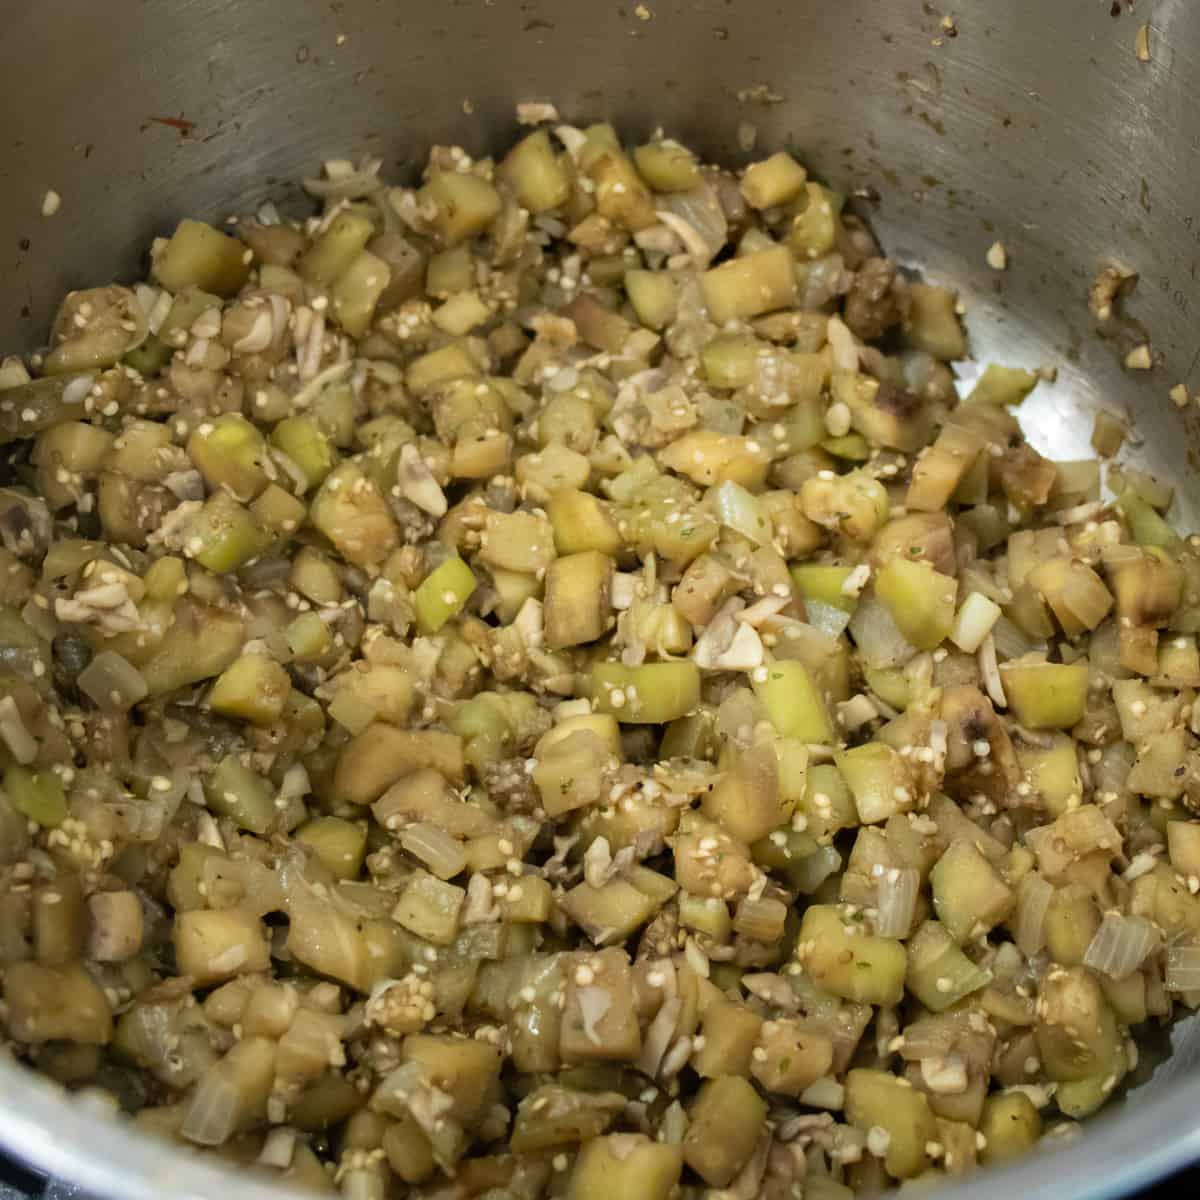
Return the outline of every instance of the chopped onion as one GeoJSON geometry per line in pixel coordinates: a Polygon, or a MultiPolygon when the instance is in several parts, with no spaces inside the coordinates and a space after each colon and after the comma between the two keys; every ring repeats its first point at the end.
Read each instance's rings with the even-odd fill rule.
{"type": "Polygon", "coordinates": [[[936,1095],[956,1095],[964,1093],[968,1085],[968,1078],[965,1061],[961,1054],[951,1053],[943,1057],[928,1057],[920,1059],[920,1069],[922,1081],[930,1092],[936,1095]]]}
{"type": "Polygon", "coordinates": [[[5,696],[0,701],[0,739],[19,764],[31,763],[36,757],[38,752],[38,743],[28,730],[14,701],[11,696],[5,696]]]}
{"type": "Polygon", "coordinates": [[[872,589],[868,589],[862,596],[848,624],[848,630],[868,666],[879,669],[904,665],[916,655],[918,649],[909,643],[900,630],[890,612],[877,597],[872,589]]]}
{"type": "Polygon", "coordinates": [[[1001,616],[1001,608],[986,596],[978,592],[972,592],[966,597],[958,611],[950,638],[965,653],[976,653],[1001,616]]]}
{"type": "Polygon", "coordinates": [[[1200,990],[1200,946],[1185,944],[1169,946],[1167,952],[1165,978],[1165,986],[1168,991],[1189,992],[1200,990]]]}
{"type": "Polygon", "coordinates": [[[830,1075],[817,1080],[802,1092],[798,1098],[802,1104],[812,1107],[835,1110],[840,1110],[844,1104],[844,1086],[830,1075]]]}
{"type": "Polygon", "coordinates": [[[1084,956],[1084,964],[1118,981],[1124,979],[1140,967],[1145,960],[1158,946],[1158,935],[1153,925],[1143,917],[1107,913],[1088,946],[1084,956]]]}
{"type": "Polygon", "coordinates": [[[1125,790],[1127,780],[1136,756],[1133,746],[1128,741],[1116,741],[1103,749],[1099,762],[1091,766],[1092,780],[1095,792],[1099,794],[1109,792],[1119,794],[1125,790]]]}
{"type": "Polygon", "coordinates": [[[426,865],[431,873],[444,880],[449,879],[460,873],[466,867],[466,860],[461,844],[447,833],[436,826],[423,823],[416,823],[406,827],[399,836],[399,842],[403,848],[426,865]]]}
{"type": "Polygon", "coordinates": [[[211,1146],[222,1145],[235,1130],[239,1113],[239,1095],[237,1086],[227,1073],[218,1066],[209,1070],[199,1081],[189,1104],[180,1129],[181,1134],[190,1141],[200,1145],[211,1146]]]}
{"type": "Polygon", "coordinates": [[[848,290],[851,278],[845,267],[842,255],[837,252],[811,261],[800,272],[800,283],[797,305],[803,309],[818,309],[834,298],[848,290]]]}
{"type": "Polygon", "coordinates": [[[764,715],[762,704],[756,695],[747,688],[736,688],[728,693],[717,709],[715,731],[720,739],[743,745],[749,745],[755,727],[764,715]]]}
{"type": "Polygon", "coordinates": [[[1007,698],[999,671],[994,636],[989,632],[983,639],[978,652],[978,660],[982,677],[989,697],[994,705],[999,708],[1007,708],[1007,698]]]}
{"type": "Polygon", "coordinates": [[[1028,636],[1014,623],[1002,615],[997,620],[992,629],[996,654],[1001,661],[1019,658],[1028,653],[1044,653],[1048,650],[1045,642],[1028,636]]]}
{"type": "Polygon", "coordinates": [[[770,542],[772,534],[772,525],[758,498],[733,481],[724,481],[713,492],[718,519],[722,525],[739,533],[758,545],[764,545],[770,542]]]}
{"type": "Polygon", "coordinates": [[[877,934],[882,937],[903,938],[908,936],[914,918],[920,880],[918,871],[911,868],[892,868],[884,871],[877,881],[876,886],[878,916],[875,923],[877,934]]]}
{"type": "Polygon", "coordinates": [[[303,410],[328,386],[341,381],[352,372],[353,365],[350,361],[336,362],[309,379],[291,400],[293,410],[303,410]]]}
{"type": "Polygon", "coordinates": [[[678,1101],[673,1101],[667,1108],[663,1114],[660,1129],[662,1139],[666,1144],[681,1145],[689,1127],[689,1119],[685,1109],[678,1101]]]}
{"type": "MultiPolygon", "coordinates": [[[[656,1077],[669,1047],[675,1035],[679,1017],[682,1011],[682,999],[677,995],[668,995],[663,1001],[658,1011],[648,1027],[644,1036],[641,1050],[636,1064],[637,1068],[650,1078],[656,1077]]],[[[657,968],[664,977],[670,980],[669,987],[672,992],[676,989],[674,971],[666,960],[661,968],[657,968]]]]}
{"type": "Polygon", "coordinates": [[[92,387],[96,377],[92,374],[85,374],[74,377],[64,387],[62,394],[62,401],[64,406],[69,407],[82,403],[92,387]]]}
{"type": "Polygon", "coordinates": [[[272,1129],[267,1135],[257,1160],[259,1164],[284,1170],[291,1166],[297,1142],[297,1131],[287,1126],[280,1126],[272,1129]]]}
{"type": "Polygon", "coordinates": [[[827,337],[832,354],[834,368],[855,373],[859,366],[859,352],[853,335],[848,326],[838,316],[830,316],[827,325],[827,337]]]}
{"type": "Polygon", "coordinates": [[[577,988],[576,997],[584,1033],[589,1041],[598,1046],[604,1044],[597,1027],[598,1022],[602,1020],[612,1006],[612,997],[606,989],[593,986],[577,988]]]}
{"type": "Polygon", "coordinates": [[[823,846],[813,853],[793,864],[792,871],[795,885],[801,893],[811,895],[829,878],[842,868],[841,854],[831,846],[823,846]]]}
{"type": "Polygon", "coordinates": [[[381,159],[364,158],[356,168],[344,160],[331,160],[325,164],[327,179],[303,179],[303,187],[309,193],[330,203],[342,200],[355,200],[364,198],[381,189],[383,185],[379,178],[379,172],[383,164],[381,159]]]}
{"type": "Polygon", "coordinates": [[[445,515],[448,505],[445,495],[429,468],[421,457],[415,445],[409,443],[401,447],[398,464],[398,484],[401,494],[424,512],[439,518],[445,515]]]}
{"type": "Polygon", "coordinates": [[[725,244],[728,232],[728,223],[716,192],[709,183],[705,182],[688,191],[670,194],[660,197],[661,208],[655,212],[658,219],[680,237],[697,267],[705,268],[725,244]]]}
{"type": "Polygon", "coordinates": [[[140,670],[120,655],[111,651],[103,651],[93,657],[90,663],[77,677],[78,688],[85,694],[102,710],[122,712],[127,711],[147,696],[148,688],[140,670]]]}
{"type": "Polygon", "coordinates": [[[762,664],[764,657],[763,642],[753,627],[737,620],[737,615],[746,605],[740,597],[731,597],[712,619],[693,648],[691,658],[700,668],[708,670],[749,671],[762,664]]]}
{"type": "Polygon", "coordinates": [[[267,349],[274,337],[274,321],[270,309],[264,309],[256,314],[251,330],[233,344],[232,349],[234,353],[259,353],[267,349]]]}
{"type": "Polygon", "coordinates": [[[838,637],[845,631],[851,620],[851,614],[842,609],[819,600],[809,599],[804,602],[808,624],[833,637],[838,637]]]}
{"type": "Polygon", "coordinates": [[[1014,936],[1017,946],[1028,958],[1040,952],[1045,943],[1045,917],[1054,892],[1053,886],[1038,874],[1028,874],[1023,879],[1018,890],[1014,936]]]}

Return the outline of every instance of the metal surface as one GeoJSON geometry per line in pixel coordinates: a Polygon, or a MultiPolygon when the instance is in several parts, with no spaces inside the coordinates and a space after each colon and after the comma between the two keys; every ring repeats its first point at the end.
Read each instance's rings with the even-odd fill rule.
{"type": "MultiPolygon", "coordinates": [[[[761,149],[785,145],[838,186],[878,191],[867,212],[892,255],[962,289],[976,357],[1060,368],[1057,384],[1039,388],[1024,417],[1037,443],[1060,457],[1087,457],[1092,414],[1099,403],[1135,416],[1140,461],[1180,484],[1180,519],[1191,528],[1200,512],[1189,463],[1200,429],[1166,397],[1180,380],[1200,388],[1200,295],[1195,282],[1200,250],[1200,8],[1186,0],[1146,0],[1114,19],[1109,0],[955,0],[956,38],[941,28],[942,8],[910,0],[645,0],[651,17],[603,0],[337,0],[324,4],[277,0],[139,0],[6,4],[6,35],[0,42],[0,255],[9,302],[0,309],[0,347],[26,350],[42,340],[55,301],[67,288],[137,273],[137,249],[189,211],[219,215],[285,189],[323,157],[373,151],[403,175],[434,141],[456,141],[477,152],[511,140],[515,99],[553,99],[569,118],[610,118],[632,135],[660,124],[710,155],[738,162],[737,127],[752,122],[761,149]],[[1110,260],[1139,271],[1142,280],[1117,331],[1098,338],[1084,303],[1089,280],[1110,260]],[[1159,366],[1134,376],[1121,369],[1123,353],[1149,336],[1159,366]],[[1011,267],[1001,275],[985,266],[984,253],[996,238],[1009,248],[1011,267]],[[1150,21],[1151,62],[1135,60],[1135,31],[1150,21]],[[52,187],[64,197],[58,216],[40,217],[42,195],[52,187]],[[193,122],[186,134],[162,118],[193,122]]],[[[250,1200],[279,1194],[241,1172],[237,1179],[96,1117],[0,1062],[0,1144],[98,1195],[133,1200],[235,1194],[250,1200]]],[[[1175,1027],[1179,1054],[1078,1145],[969,1182],[974,1200],[1116,1196],[1200,1154],[1200,1088],[1188,1026],[1175,1027]]]]}

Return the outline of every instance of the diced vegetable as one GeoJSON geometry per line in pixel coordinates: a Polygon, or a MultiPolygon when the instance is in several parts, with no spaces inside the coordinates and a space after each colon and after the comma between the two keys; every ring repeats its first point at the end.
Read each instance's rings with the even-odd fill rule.
{"type": "Polygon", "coordinates": [[[648,663],[638,667],[627,667],[618,663],[597,663],[592,667],[591,682],[593,698],[598,711],[614,716],[623,723],[640,724],[664,724],[685,715],[698,705],[700,698],[700,673],[693,662],[648,663]]]}
{"type": "Polygon", "coordinates": [[[419,627],[426,633],[435,633],[462,610],[476,589],[476,579],[469,566],[458,556],[450,556],[425,578],[414,594],[414,607],[419,627]]]}
{"type": "Polygon", "coordinates": [[[178,226],[155,259],[154,272],[157,279],[169,292],[178,293],[189,287],[194,287],[221,297],[228,297],[237,293],[249,276],[252,256],[240,242],[205,223],[186,218],[178,226]]]}
{"type": "Polygon", "coordinates": [[[903,992],[906,963],[904,948],[898,940],[873,936],[845,921],[836,906],[812,905],[804,912],[797,947],[799,962],[823,990],[848,1000],[885,1005],[897,1004],[903,992]]]}
{"type": "Polygon", "coordinates": [[[1069,729],[1083,718],[1087,703],[1088,671],[1085,664],[1060,664],[1023,659],[1000,664],[1000,676],[1008,701],[1020,722],[1030,729],[1069,729]]]}

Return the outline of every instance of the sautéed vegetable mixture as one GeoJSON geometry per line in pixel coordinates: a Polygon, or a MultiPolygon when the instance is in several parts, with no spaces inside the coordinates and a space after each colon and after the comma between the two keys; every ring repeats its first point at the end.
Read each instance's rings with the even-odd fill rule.
{"type": "MultiPolygon", "coordinates": [[[[417,188],[385,185],[378,162],[332,162],[308,186],[322,213],[285,220],[271,203],[220,228],[190,219],[152,246],[147,280],[70,293],[43,354],[0,367],[0,1016],[12,1053],[66,1086],[103,1097],[147,1131],[352,1200],[700,1197],[835,1200],[1012,1158],[1097,1110],[1138,1063],[1132,1030],[1200,1003],[1200,550],[1167,523],[1172,488],[1132,469],[1047,460],[1025,441],[1013,412],[1039,376],[991,364],[961,401],[949,364],[968,355],[955,294],[902,273],[838,196],[784,151],[732,172],[663,137],[625,149],[610,125],[537,127],[496,161],[436,146],[417,188]]],[[[1102,415],[1094,437],[1100,458],[1119,451],[1125,427],[1102,415]]]]}

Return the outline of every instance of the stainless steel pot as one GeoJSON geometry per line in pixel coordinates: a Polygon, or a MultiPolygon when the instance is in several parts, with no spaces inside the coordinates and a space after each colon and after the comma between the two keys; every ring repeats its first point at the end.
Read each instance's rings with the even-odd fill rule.
{"type": "MultiPolygon", "coordinates": [[[[1200,228],[1200,9],[1187,1],[1078,0],[957,0],[946,7],[918,0],[645,0],[645,6],[596,0],[332,0],[327,4],[277,0],[7,3],[0,72],[5,152],[0,162],[0,222],[8,302],[0,310],[0,348],[29,349],[44,337],[55,301],[68,288],[136,273],[138,248],[184,213],[221,214],[275,194],[326,156],[376,152],[402,173],[435,141],[456,141],[477,152],[512,138],[516,99],[553,99],[569,117],[610,119],[633,135],[660,124],[709,155],[738,162],[738,126],[754,125],[760,149],[786,145],[835,183],[881,197],[862,202],[891,255],[961,289],[977,358],[1060,368],[1056,386],[1041,386],[1023,416],[1037,443],[1058,457],[1086,457],[1095,407],[1126,408],[1135,420],[1140,461],[1177,484],[1183,525],[1200,525],[1200,488],[1188,486],[1200,436],[1195,410],[1176,410],[1167,390],[1180,381],[1199,386],[1200,228]],[[1141,282],[1116,330],[1098,337],[1085,303],[1089,280],[1111,260],[1140,272],[1141,282]],[[1121,368],[1124,353],[1149,338],[1157,368],[1132,375],[1121,368]],[[1011,267],[1001,275],[984,265],[992,241],[1007,245],[1011,267]],[[1148,21],[1150,61],[1135,58],[1135,32],[1148,21]],[[63,196],[57,216],[39,215],[48,188],[63,196]]],[[[17,1067],[0,1062],[0,1141],[7,1150],[100,1196],[134,1200],[231,1195],[265,1200],[279,1191],[142,1138],[65,1099],[17,1067]]],[[[963,1184],[978,1199],[1116,1196],[1200,1155],[1200,1074],[1191,1070],[1200,1034],[1185,1022],[1174,1029],[1175,1055],[1074,1145],[963,1184]]]]}

